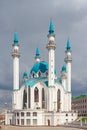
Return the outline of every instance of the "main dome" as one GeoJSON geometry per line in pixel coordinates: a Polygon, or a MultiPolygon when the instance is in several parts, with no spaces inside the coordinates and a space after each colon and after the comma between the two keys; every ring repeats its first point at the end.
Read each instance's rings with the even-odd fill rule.
{"type": "Polygon", "coordinates": [[[44,73],[48,71],[48,63],[44,61],[41,61],[35,64],[34,65],[31,70],[30,72],[31,76],[33,73],[38,73],[39,72],[44,73]]]}

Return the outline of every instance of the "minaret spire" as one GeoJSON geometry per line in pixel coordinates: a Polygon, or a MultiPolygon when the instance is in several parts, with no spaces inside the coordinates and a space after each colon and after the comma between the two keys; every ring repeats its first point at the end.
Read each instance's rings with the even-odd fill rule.
{"type": "Polygon", "coordinates": [[[40,57],[41,59],[40,55],[39,50],[40,49],[36,48],[36,52],[35,56],[36,62],[40,62],[40,57]]]}

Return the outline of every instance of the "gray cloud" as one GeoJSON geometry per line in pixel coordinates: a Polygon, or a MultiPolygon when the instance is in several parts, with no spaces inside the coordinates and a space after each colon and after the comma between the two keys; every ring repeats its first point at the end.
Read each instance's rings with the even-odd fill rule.
{"type": "Polygon", "coordinates": [[[87,32],[86,26],[87,28],[87,0],[72,0],[74,1],[66,0],[67,1],[61,0],[62,1],[56,0],[52,1],[48,0],[40,1],[42,0],[37,0],[37,2],[34,1],[36,0],[10,0],[6,1],[4,0],[0,0],[0,62],[0,85],[1,83],[0,88],[4,90],[11,89],[12,91],[12,62],[11,51],[12,53],[13,36],[15,31],[18,32],[19,36],[20,51],[21,55],[20,62],[20,84],[21,84],[23,72],[26,71],[29,73],[30,69],[34,63],[35,50],[37,46],[38,47],[39,47],[41,55],[41,57],[45,59],[46,61],[48,58],[48,53],[45,47],[48,41],[47,36],[49,28],[49,25],[50,17],[52,17],[55,28],[55,32],[56,36],[55,42],[57,46],[56,53],[56,68],[58,76],[60,75],[61,68],[64,63],[65,52],[66,42],[68,37],[70,37],[72,49],[72,55],[73,59],[72,66],[72,81],[73,95],[75,92],[75,95],[81,94],[82,90],[80,89],[83,88],[83,92],[86,92],[87,90],[85,86],[87,85],[86,79],[87,75],[87,60],[86,62],[87,56],[86,50],[87,46],[87,40],[86,36],[87,32]],[[75,89],[76,87],[74,86],[77,86],[77,90],[75,89]]]}

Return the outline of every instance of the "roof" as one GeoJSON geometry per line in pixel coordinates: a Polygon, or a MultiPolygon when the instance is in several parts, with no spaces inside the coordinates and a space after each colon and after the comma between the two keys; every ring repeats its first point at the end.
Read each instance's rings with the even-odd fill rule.
{"type": "Polygon", "coordinates": [[[71,99],[75,100],[76,99],[87,98],[87,95],[79,95],[81,96],[74,97],[71,99]]]}
{"type": "Polygon", "coordinates": [[[36,83],[40,82],[44,83],[48,88],[48,79],[46,78],[33,78],[35,79],[30,79],[25,81],[25,86],[28,87],[33,87],[36,83]]]}
{"type": "Polygon", "coordinates": [[[16,31],[14,34],[14,45],[18,45],[18,35],[16,31]]]}
{"type": "Polygon", "coordinates": [[[70,51],[71,49],[70,40],[68,38],[67,43],[67,48],[66,46],[67,51],[70,51]]]}
{"type": "Polygon", "coordinates": [[[35,64],[34,65],[31,70],[30,73],[30,74],[35,73],[41,72],[42,73],[46,73],[44,72],[48,71],[48,63],[44,61],[40,61],[42,62],[39,62],[35,64]]]}
{"type": "Polygon", "coordinates": [[[62,72],[66,72],[66,67],[65,64],[62,68],[62,72]]]}
{"type": "Polygon", "coordinates": [[[50,20],[49,32],[49,34],[54,34],[54,26],[52,21],[50,20]]]}
{"type": "Polygon", "coordinates": [[[28,78],[28,75],[25,71],[23,74],[23,78],[28,78]]]}

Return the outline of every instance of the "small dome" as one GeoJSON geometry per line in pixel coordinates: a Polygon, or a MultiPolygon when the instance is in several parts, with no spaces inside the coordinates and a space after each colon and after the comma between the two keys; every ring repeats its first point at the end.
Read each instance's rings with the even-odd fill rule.
{"type": "Polygon", "coordinates": [[[63,66],[62,68],[62,72],[66,72],[66,66],[63,66]]]}
{"type": "Polygon", "coordinates": [[[36,73],[41,72],[42,73],[46,73],[44,72],[48,71],[48,63],[44,61],[42,61],[37,63],[32,67],[32,68],[30,72],[30,74],[33,74],[33,72],[36,73]]]}
{"type": "Polygon", "coordinates": [[[28,78],[28,76],[26,72],[25,73],[24,71],[23,78],[28,78]]]}

